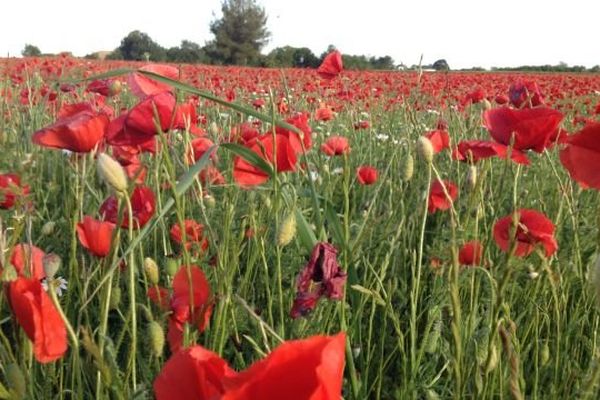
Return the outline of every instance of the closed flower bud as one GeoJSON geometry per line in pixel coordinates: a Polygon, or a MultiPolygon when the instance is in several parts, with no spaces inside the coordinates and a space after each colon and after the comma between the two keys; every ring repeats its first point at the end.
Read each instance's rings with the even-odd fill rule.
{"type": "Polygon", "coordinates": [[[414,162],[413,158],[411,154],[408,154],[405,160],[404,159],[404,164],[402,173],[402,177],[403,181],[407,182],[410,181],[413,175],[414,171],[414,162]]]}
{"type": "Polygon", "coordinates": [[[489,100],[485,99],[484,98],[482,102],[484,106],[484,107],[486,110],[490,110],[492,107],[492,106],[489,100]]]}
{"type": "Polygon", "coordinates": [[[209,194],[207,194],[203,196],[203,201],[206,207],[210,208],[208,209],[212,209],[215,207],[216,203],[215,197],[209,194]]]}
{"type": "Polygon", "coordinates": [[[296,217],[294,212],[290,212],[281,222],[278,230],[277,237],[277,245],[283,247],[290,243],[295,236],[297,226],[296,221],[296,217]]]}
{"type": "Polygon", "coordinates": [[[126,174],[122,166],[114,159],[105,153],[100,153],[97,158],[97,165],[98,171],[104,181],[118,192],[123,193],[127,192],[127,179],[126,174]]]}
{"type": "Polygon", "coordinates": [[[209,127],[209,128],[211,135],[216,136],[217,136],[219,132],[219,128],[216,122],[212,121],[209,127]]]}
{"type": "Polygon", "coordinates": [[[164,346],[165,342],[165,336],[164,331],[162,327],[159,323],[155,321],[151,321],[148,326],[149,337],[150,341],[150,345],[152,352],[155,356],[160,357],[163,353],[164,346]]]}
{"type": "Polygon", "coordinates": [[[547,364],[550,359],[550,351],[549,346],[547,341],[545,341],[542,347],[540,357],[540,361],[542,366],[544,366],[547,364]]]}
{"type": "Polygon", "coordinates": [[[467,175],[467,181],[468,187],[471,191],[472,190],[474,189],[477,183],[477,169],[474,165],[470,166],[467,175]]]}
{"type": "Polygon", "coordinates": [[[419,155],[426,163],[431,164],[433,160],[434,151],[433,146],[430,140],[426,136],[421,136],[417,141],[417,151],[419,155]]]}
{"type": "Polygon", "coordinates": [[[47,221],[43,226],[41,230],[41,234],[45,236],[47,236],[51,235],[54,231],[54,230],[56,223],[53,221],[47,221]]]}
{"type": "Polygon", "coordinates": [[[117,286],[112,289],[112,292],[109,305],[111,310],[119,309],[121,301],[121,296],[122,292],[120,287],[117,286]]]}
{"type": "Polygon", "coordinates": [[[489,361],[485,369],[485,373],[487,374],[493,371],[497,366],[499,361],[499,357],[496,346],[497,345],[493,344],[490,349],[491,353],[489,357],[489,361]]]}
{"type": "Polygon", "coordinates": [[[5,374],[7,382],[9,386],[16,395],[15,398],[20,399],[25,398],[26,392],[26,383],[25,378],[21,370],[18,365],[14,363],[11,363],[6,366],[5,370],[5,374]]]}
{"type": "Polygon", "coordinates": [[[44,255],[42,261],[45,274],[48,279],[53,279],[57,271],[59,270],[62,263],[61,258],[57,255],[53,253],[48,254],[44,255]]]}
{"type": "Polygon", "coordinates": [[[122,85],[120,81],[119,80],[115,80],[113,81],[112,81],[109,87],[109,96],[113,96],[117,95],[121,92],[122,88],[122,85]]]}
{"type": "Polygon", "coordinates": [[[147,256],[144,260],[144,270],[147,278],[149,282],[153,285],[157,285],[159,282],[159,274],[158,267],[156,263],[152,258],[148,257],[147,256]]]}
{"type": "Polygon", "coordinates": [[[166,268],[165,268],[167,273],[170,277],[174,277],[177,272],[179,268],[179,262],[176,258],[172,257],[168,257],[167,260],[166,264],[166,268]]]}

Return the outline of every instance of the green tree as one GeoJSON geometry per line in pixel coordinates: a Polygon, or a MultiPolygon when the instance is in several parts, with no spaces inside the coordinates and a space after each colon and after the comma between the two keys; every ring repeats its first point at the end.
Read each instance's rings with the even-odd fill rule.
{"type": "Polygon", "coordinates": [[[166,50],[151,39],[150,36],[145,33],[136,30],[129,33],[126,37],[122,39],[120,46],[114,51],[109,58],[114,59],[134,60],[139,61],[145,60],[156,61],[162,61],[166,60],[166,50]]]}
{"type": "Polygon", "coordinates": [[[450,69],[450,68],[446,60],[444,59],[439,59],[433,63],[432,68],[436,70],[437,71],[446,71],[450,69]]]}
{"type": "Polygon", "coordinates": [[[171,62],[188,63],[207,63],[208,61],[204,51],[201,46],[196,43],[192,42],[188,40],[182,40],[180,47],[173,47],[168,49],[166,53],[167,60],[171,62]]]}
{"type": "Polygon", "coordinates": [[[21,53],[23,57],[37,57],[41,55],[42,54],[40,50],[37,46],[30,44],[26,44],[24,48],[21,53]]]}
{"type": "Polygon", "coordinates": [[[286,67],[307,68],[305,67],[315,68],[319,66],[320,60],[313,54],[311,50],[305,47],[299,48],[288,46],[280,47],[274,49],[267,55],[265,65],[271,67],[286,67]]]}
{"type": "Polygon", "coordinates": [[[224,0],[222,4],[222,17],[212,22],[210,26],[211,31],[214,35],[214,39],[206,47],[207,52],[215,63],[229,65],[258,65],[262,57],[260,51],[268,41],[270,35],[266,27],[267,15],[264,9],[253,0],[224,0]]]}
{"type": "Polygon", "coordinates": [[[369,60],[372,69],[385,70],[391,70],[396,69],[396,66],[394,61],[392,57],[390,56],[384,56],[382,57],[371,57],[369,60]]]}

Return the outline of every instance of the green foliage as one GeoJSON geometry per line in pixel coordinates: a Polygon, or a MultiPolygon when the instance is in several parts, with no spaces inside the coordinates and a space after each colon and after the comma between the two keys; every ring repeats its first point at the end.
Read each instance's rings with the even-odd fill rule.
{"type": "Polygon", "coordinates": [[[192,42],[188,40],[182,40],[180,47],[173,47],[169,48],[166,52],[166,57],[169,62],[188,63],[192,64],[195,63],[208,63],[209,60],[204,50],[201,46],[196,43],[192,42]]]}
{"type": "Polygon", "coordinates": [[[267,55],[265,61],[265,65],[269,67],[282,67],[311,68],[317,68],[320,63],[320,59],[307,47],[297,48],[291,46],[277,47],[267,55]]]}
{"type": "Polygon", "coordinates": [[[119,59],[139,61],[164,61],[167,59],[166,54],[166,50],[158,44],[152,40],[148,34],[136,30],[129,33],[126,37],[122,39],[120,46],[107,58],[112,59],[119,59]]]}
{"type": "Polygon", "coordinates": [[[42,54],[40,50],[37,46],[30,44],[26,44],[24,48],[21,53],[23,57],[37,57],[41,55],[42,54]]]}
{"type": "Polygon", "coordinates": [[[214,40],[207,44],[206,50],[214,63],[228,65],[259,65],[262,58],[260,51],[267,42],[270,35],[266,27],[267,15],[264,9],[253,0],[225,0],[222,4],[222,17],[212,22],[209,28],[214,35],[214,40]]]}
{"type": "Polygon", "coordinates": [[[439,59],[433,63],[432,68],[438,71],[446,71],[450,70],[450,68],[446,60],[444,59],[439,59]]]}

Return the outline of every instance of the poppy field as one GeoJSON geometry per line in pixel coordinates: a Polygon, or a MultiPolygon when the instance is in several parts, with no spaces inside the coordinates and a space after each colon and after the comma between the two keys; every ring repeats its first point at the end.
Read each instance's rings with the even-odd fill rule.
{"type": "Polygon", "coordinates": [[[0,399],[294,399],[597,398],[600,394],[599,302],[600,290],[600,75],[468,72],[377,72],[344,70],[339,52],[332,52],[318,69],[269,69],[81,60],[68,57],[0,59],[0,399]]]}

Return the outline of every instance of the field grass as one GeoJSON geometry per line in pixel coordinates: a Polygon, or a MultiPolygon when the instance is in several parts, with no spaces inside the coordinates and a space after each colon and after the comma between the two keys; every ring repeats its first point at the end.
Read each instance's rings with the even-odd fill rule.
{"type": "MultiPolygon", "coordinates": [[[[249,84],[230,85],[231,68],[187,73],[200,78],[197,86],[222,96],[227,89],[236,91],[236,102],[248,108],[257,96],[265,99],[261,132],[271,132],[275,119],[286,119],[295,111],[315,112],[319,99],[339,106],[332,121],[320,122],[311,117],[313,147],[299,157],[297,172],[277,173],[266,184],[243,189],[232,179],[234,160],[241,146],[215,148],[219,160],[199,159],[197,169],[213,163],[225,177],[225,185],[202,184],[185,161],[186,148],[193,137],[187,129],[159,135],[160,151],[140,157],[147,169],[145,183],[156,194],[156,213],[144,229],[117,229],[108,257],[93,257],[78,241],[76,226],[87,214],[99,219],[98,208],[113,191],[97,174],[96,151],[79,155],[32,144],[32,133],[55,122],[60,105],[95,98],[82,83],[70,92],[57,91],[57,99],[34,95],[45,85],[55,91],[54,81],[82,77],[80,63],[46,76],[41,61],[18,72],[21,80],[10,79],[17,67],[6,61],[0,87],[0,173],[15,173],[31,188],[28,197],[20,196],[14,207],[0,211],[0,262],[3,268],[0,302],[0,398],[40,399],[153,398],[152,385],[171,353],[156,337],[167,333],[169,315],[148,298],[148,290],[158,285],[170,289],[176,267],[197,265],[204,271],[211,289],[212,315],[203,333],[186,324],[183,334],[184,346],[198,343],[220,355],[236,370],[242,370],[286,340],[346,331],[347,343],[343,391],[344,399],[469,398],[598,398],[600,376],[597,308],[594,275],[598,241],[599,205],[597,190],[584,190],[570,178],[558,159],[558,145],[529,155],[532,165],[526,166],[495,157],[479,161],[474,167],[453,159],[449,148],[435,155],[430,165],[417,152],[417,139],[445,119],[453,146],[461,140],[490,138],[480,121],[487,102],[462,105],[423,87],[433,80],[445,81],[441,76],[394,73],[368,76],[374,89],[387,79],[405,82],[406,94],[386,90],[369,98],[351,101],[338,92],[356,85],[360,72],[340,77],[335,87],[316,87],[308,93],[301,88],[317,79],[305,71],[276,71],[262,94],[253,89],[252,70],[242,71],[249,84]],[[57,275],[67,280],[68,287],[57,300],[71,326],[68,352],[51,364],[35,361],[32,344],[16,320],[8,296],[10,254],[18,243],[30,243],[63,259],[57,275]],[[289,316],[296,293],[296,277],[306,263],[315,240],[332,243],[338,250],[338,262],[348,275],[342,300],[321,299],[310,314],[294,319],[289,316]],[[548,258],[539,247],[527,258],[500,250],[491,233],[496,221],[522,208],[538,209],[554,223],[558,251],[548,258]],[[169,235],[172,225],[183,225],[186,218],[202,223],[209,248],[204,252],[175,245],[169,235]],[[427,213],[430,183],[438,178],[454,182],[460,191],[450,210],[427,213]],[[459,266],[458,255],[462,244],[479,239],[484,249],[480,266],[459,266]],[[346,155],[328,157],[318,149],[331,134],[348,137],[351,149],[346,155]],[[372,185],[359,185],[355,170],[364,164],[378,169],[378,180],[372,185]],[[281,224],[293,214],[297,229],[288,245],[277,244],[281,224]],[[158,266],[159,281],[156,285],[144,267],[149,256],[158,266]],[[222,75],[224,89],[202,85],[212,76],[222,75]],[[290,111],[280,114],[277,106],[284,97],[290,111]],[[370,121],[367,129],[353,129],[358,120],[370,121]]],[[[590,87],[569,88],[570,77],[551,75],[543,84],[562,89],[551,105],[563,108],[565,130],[578,131],[574,116],[587,115],[587,105],[598,103],[598,77],[587,76],[590,87]]],[[[206,121],[200,124],[215,144],[224,143],[233,127],[250,120],[244,112],[201,99],[196,108],[206,121]]],[[[123,92],[105,100],[116,111],[129,109],[138,101],[124,84],[123,92]]],[[[466,82],[442,89],[466,94],[472,87],[470,74],[455,74],[451,79],[466,82]]],[[[184,86],[175,90],[180,102],[192,95],[184,86]]]]}

